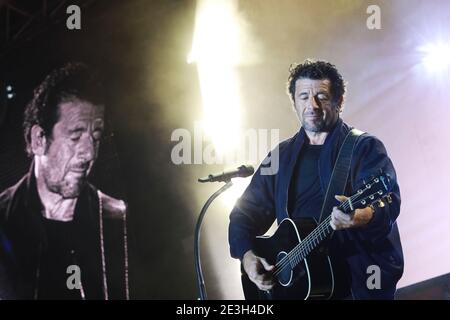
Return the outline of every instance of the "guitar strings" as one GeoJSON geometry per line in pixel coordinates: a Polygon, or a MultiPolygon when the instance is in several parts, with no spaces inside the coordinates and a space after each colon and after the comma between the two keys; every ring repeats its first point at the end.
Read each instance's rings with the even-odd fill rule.
{"type": "MultiPolygon", "coordinates": [[[[304,259],[310,248],[310,245],[317,239],[317,235],[324,233],[324,238],[326,237],[326,233],[327,229],[331,227],[329,223],[331,220],[331,216],[328,216],[321,225],[312,232],[301,242],[284,257],[275,265],[276,269],[273,275],[277,275],[280,273],[289,265],[291,265],[291,261],[300,261],[304,259]]],[[[324,239],[320,239],[319,242],[322,240],[324,239]]]]}
{"type": "Polygon", "coordinates": [[[279,261],[276,265],[277,271],[273,274],[278,275],[286,266],[291,265],[291,261],[300,260],[304,260],[304,254],[307,253],[310,244],[312,244],[315,239],[317,234],[326,231],[327,228],[330,227],[329,223],[331,219],[329,215],[322,224],[310,234],[289,253],[279,261]]]}
{"type": "MultiPolygon", "coordinates": [[[[327,236],[325,232],[328,228],[332,227],[328,224],[331,220],[331,216],[328,216],[323,222],[300,243],[276,264],[276,270],[273,275],[278,275],[287,266],[291,264],[291,261],[297,262],[297,263],[304,259],[307,254],[314,249],[310,244],[315,244],[318,234],[320,235],[324,234],[324,238],[327,236]]],[[[349,208],[350,205],[348,200],[339,207],[345,210],[349,208]]],[[[356,194],[349,198],[353,200],[355,196],[356,197],[360,194],[356,194]]],[[[325,239],[320,239],[319,242],[320,242],[325,239]]]]}
{"type": "MultiPolygon", "coordinates": [[[[285,268],[287,266],[291,264],[291,260],[298,261],[296,264],[305,258],[304,253],[309,254],[308,250],[312,251],[315,248],[312,246],[310,247],[311,244],[315,245],[316,239],[320,243],[323,239],[317,239],[317,237],[323,233],[325,239],[327,229],[331,227],[329,223],[331,220],[331,216],[328,216],[322,223],[301,242],[294,247],[287,255],[277,262],[275,266],[275,271],[272,273],[276,276],[280,274],[285,268]]],[[[348,200],[353,200],[361,194],[358,193],[352,196],[339,206],[346,211],[350,206],[350,201],[348,200]]]]}
{"type": "MultiPolygon", "coordinates": [[[[317,233],[321,233],[325,231],[330,227],[329,223],[331,220],[330,216],[324,220],[323,225],[320,226],[314,231],[309,235],[293,249],[275,265],[276,269],[273,275],[277,275],[280,273],[289,265],[291,265],[291,261],[299,260],[300,261],[306,257],[302,256],[308,251],[310,244],[314,241],[313,237],[315,238],[317,233]]],[[[319,242],[323,240],[322,238],[319,242]]]]}
{"type": "MultiPolygon", "coordinates": [[[[285,256],[281,260],[277,262],[275,266],[275,270],[273,273],[275,276],[282,272],[286,266],[290,265],[292,260],[297,264],[301,261],[305,259],[306,255],[310,253],[314,248],[311,244],[315,245],[316,240],[320,243],[323,239],[317,239],[318,234],[318,232],[321,236],[324,231],[324,239],[327,235],[325,232],[329,228],[331,227],[329,223],[331,220],[331,216],[328,216],[323,222],[300,243],[285,256]],[[295,259],[291,259],[293,255],[295,259]]],[[[347,200],[338,207],[340,207],[345,210],[350,207],[350,202],[347,200]]],[[[360,195],[359,193],[350,197],[351,201],[352,200],[360,195]]]]}

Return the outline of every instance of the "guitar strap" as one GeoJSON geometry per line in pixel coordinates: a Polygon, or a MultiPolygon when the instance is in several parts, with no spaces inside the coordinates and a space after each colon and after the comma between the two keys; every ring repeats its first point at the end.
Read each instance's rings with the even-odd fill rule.
{"type": "Polygon", "coordinates": [[[345,188],[348,178],[354,148],[359,138],[364,132],[354,128],[349,131],[339,151],[337,159],[334,166],[330,181],[327,188],[318,223],[322,222],[323,213],[331,213],[333,207],[335,203],[334,195],[343,195],[345,191],[345,188]]]}

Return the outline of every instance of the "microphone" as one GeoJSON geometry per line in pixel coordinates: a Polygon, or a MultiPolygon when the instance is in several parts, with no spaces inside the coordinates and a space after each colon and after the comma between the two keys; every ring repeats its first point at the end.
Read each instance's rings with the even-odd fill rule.
{"type": "Polygon", "coordinates": [[[225,171],[221,173],[217,174],[211,174],[204,178],[199,178],[198,181],[202,183],[209,182],[226,182],[230,181],[231,178],[242,177],[246,177],[251,176],[254,172],[254,168],[251,166],[242,165],[235,170],[233,170],[225,171]]]}

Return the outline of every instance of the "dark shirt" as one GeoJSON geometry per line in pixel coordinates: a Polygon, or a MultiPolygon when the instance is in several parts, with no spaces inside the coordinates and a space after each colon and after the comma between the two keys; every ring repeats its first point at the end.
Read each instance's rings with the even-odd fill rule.
{"type": "MultiPolygon", "coordinates": [[[[44,218],[44,227],[47,237],[47,244],[42,254],[39,274],[39,299],[81,299],[81,292],[78,288],[69,289],[67,285],[67,280],[76,273],[72,270],[67,274],[68,266],[75,265],[83,269],[78,264],[76,256],[76,252],[74,238],[76,234],[74,229],[76,225],[71,221],[65,222],[47,219],[44,218]]],[[[69,282],[71,285],[74,281],[69,282]]]]}
{"type": "Polygon", "coordinates": [[[33,172],[33,166],[31,166],[29,174],[25,176],[14,186],[6,190],[0,194],[0,222],[0,262],[2,274],[0,280],[5,279],[4,283],[0,283],[0,296],[9,299],[81,299],[81,294],[79,289],[68,290],[67,285],[67,279],[75,272],[67,273],[67,267],[72,264],[80,267],[81,282],[86,299],[104,299],[102,261],[99,231],[99,205],[96,189],[88,184],[83,189],[77,201],[73,222],[61,222],[44,219],[42,213],[44,209],[39,197],[33,172]]]}
{"type": "Polygon", "coordinates": [[[321,190],[319,176],[319,170],[318,163],[322,146],[323,145],[313,145],[305,144],[299,156],[291,185],[289,198],[290,200],[290,208],[291,218],[295,220],[300,218],[311,217],[315,218],[318,222],[324,197],[321,190]]]}
{"type": "MultiPolygon", "coordinates": [[[[323,145],[312,145],[305,143],[300,152],[294,172],[289,194],[290,217],[294,220],[298,220],[304,218],[314,218],[317,222],[321,221],[320,217],[324,196],[320,185],[319,162],[320,155],[323,145]]],[[[332,238],[326,242],[330,258],[332,262],[333,273],[335,274],[335,283],[333,299],[342,299],[351,296],[350,288],[351,282],[348,267],[341,251],[339,242],[332,238]]],[[[323,215],[322,220],[327,217],[323,215]]]]}

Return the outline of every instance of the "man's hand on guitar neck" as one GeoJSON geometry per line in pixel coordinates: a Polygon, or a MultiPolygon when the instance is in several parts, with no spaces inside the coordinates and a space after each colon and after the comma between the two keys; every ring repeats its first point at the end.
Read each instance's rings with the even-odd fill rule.
{"type": "MultiPolygon", "coordinates": [[[[360,227],[365,225],[370,222],[372,218],[374,213],[374,209],[370,206],[361,209],[357,209],[353,212],[351,214],[347,214],[343,212],[336,207],[334,207],[331,215],[331,219],[330,223],[331,227],[335,230],[339,230],[349,228],[360,227]]],[[[347,197],[339,195],[336,195],[335,198],[341,202],[346,201],[347,197]]]]}
{"type": "Polygon", "coordinates": [[[242,261],[244,269],[248,276],[251,281],[255,283],[258,288],[265,291],[270,290],[274,286],[274,282],[270,271],[274,270],[274,266],[269,264],[265,259],[260,257],[256,256],[252,250],[248,250],[244,255],[242,261]]]}

